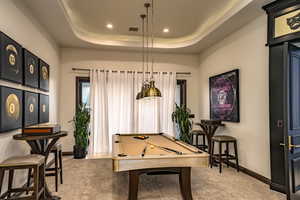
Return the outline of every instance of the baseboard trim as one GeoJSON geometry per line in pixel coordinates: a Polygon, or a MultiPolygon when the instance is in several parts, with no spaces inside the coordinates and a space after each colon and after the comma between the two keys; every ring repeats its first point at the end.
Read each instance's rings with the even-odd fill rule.
{"type": "Polygon", "coordinates": [[[284,186],[271,182],[270,185],[270,189],[274,190],[278,192],[280,192],[284,194],[286,194],[286,188],[284,186]]]}
{"type": "Polygon", "coordinates": [[[61,155],[66,156],[73,156],[73,152],[69,151],[66,151],[61,153],[63,154],[61,155]]]}
{"type": "MultiPolygon", "coordinates": [[[[271,180],[257,173],[242,166],[239,166],[240,171],[260,181],[268,185],[271,185],[271,180]]],[[[236,169],[236,164],[232,162],[229,162],[229,165],[232,167],[236,169]]]]}

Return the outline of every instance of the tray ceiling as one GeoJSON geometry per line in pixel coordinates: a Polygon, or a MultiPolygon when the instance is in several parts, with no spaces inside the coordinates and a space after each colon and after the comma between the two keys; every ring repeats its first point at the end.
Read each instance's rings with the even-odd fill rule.
{"type": "MultiPolygon", "coordinates": [[[[141,47],[141,22],[139,15],[146,12],[142,4],[146,1],[136,0],[90,0],[86,1],[78,0],[55,0],[47,1],[23,0],[28,8],[32,11],[33,15],[43,24],[50,33],[58,42],[60,46],[67,47],[89,47],[109,49],[129,49],[136,50],[141,47]],[[139,32],[130,32],[128,27],[139,27],[139,32]],[[105,26],[109,23],[113,25],[113,29],[109,29],[105,26]]],[[[242,25],[253,18],[263,13],[260,8],[266,1],[260,0],[172,0],[155,0],[155,38],[154,45],[156,50],[174,52],[172,51],[198,52],[210,43],[242,25]],[[163,33],[163,28],[168,28],[170,33],[163,33]]]]}

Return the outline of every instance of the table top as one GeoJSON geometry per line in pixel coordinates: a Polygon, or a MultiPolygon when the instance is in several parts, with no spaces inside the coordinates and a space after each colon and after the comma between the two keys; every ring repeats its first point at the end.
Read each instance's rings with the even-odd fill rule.
{"type": "MultiPolygon", "coordinates": [[[[113,136],[113,152],[112,157],[113,161],[125,161],[123,167],[123,168],[128,169],[154,168],[159,167],[174,167],[202,165],[205,164],[208,159],[209,155],[195,147],[185,143],[165,134],[117,134],[113,136]],[[143,140],[134,138],[137,136],[145,136],[149,138],[143,140]],[[130,167],[124,166],[128,160],[127,164],[130,165],[134,162],[134,165],[130,167]],[[203,162],[198,160],[202,158],[203,162]],[[142,156],[143,152],[146,153],[142,156]]],[[[121,168],[118,162],[116,168],[121,168]]],[[[120,170],[114,170],[117,171],[122,171],[120,170]]]]}
{"type": "Polygon", "coordinates": [[[42,140],[55,138],[67,136],[67,131],[63,131],[53,134],[46,134],[41,136],[37,136],[25,135],[21,133],[19,134],[14,135],[13,138],[13,139],[18,140],[24,140],[29,141],[38,140],[42,140]]]}
{"type": "Polygon", "coordinates": [[[200,125],[211,126],[224,126],[226,125],[222,123],[218,123],[212,124],[208,123],[196,122],[195,125],[202,126],[200,125]]]}

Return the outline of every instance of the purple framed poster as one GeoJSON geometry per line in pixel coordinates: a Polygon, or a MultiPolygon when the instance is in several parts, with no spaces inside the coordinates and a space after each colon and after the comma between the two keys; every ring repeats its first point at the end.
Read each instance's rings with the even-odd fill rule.
{"type": "Polygon", "coordinates": [[[210,98],[210,118],[213,120],[217,120],[233,122],[240,122],[239,107],[239,70],[237,69],[225,73],[214,76],[209,78],[210,98]]]}

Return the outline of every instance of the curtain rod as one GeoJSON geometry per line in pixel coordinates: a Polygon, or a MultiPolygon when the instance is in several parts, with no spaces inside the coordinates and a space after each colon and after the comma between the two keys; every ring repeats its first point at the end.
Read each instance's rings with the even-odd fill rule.
{"type": "MultiPolygon", "coordinates": [[[[90,71],[90,69],[78,68],[72,68],[73,71],[90,71]]],[[[191,72],[176,72],[177,75],[191,75],[191,72]]],[[[116,70],[112,70],[113,73],[119,72],[116,70]]],[[[133,71],[128,71],[128,73],[131,73],[135,71],[133,71]]],[[[125,71],[123,70],[119,71],[124,73],[125,71]]],[[[144,73],[139,71],[138,71],[137,73],[144,73]]],[[[154,72],[152,73],[156,74],[159,72],[154,72]]],[[[169,73],[167,72],[161,72],[164,73],[169,73]]],[[[151,72],[147,72],[145,73],[149,73],[151,72]]]]}

